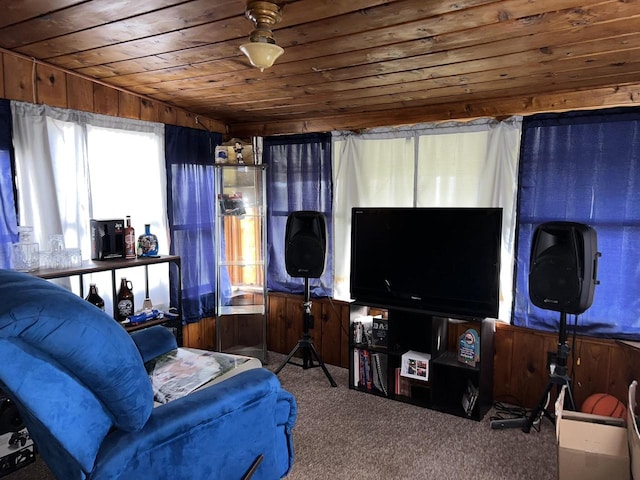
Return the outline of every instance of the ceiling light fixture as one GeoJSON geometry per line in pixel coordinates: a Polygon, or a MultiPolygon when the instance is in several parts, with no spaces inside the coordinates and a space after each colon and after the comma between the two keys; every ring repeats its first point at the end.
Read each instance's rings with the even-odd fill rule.
{"type": "Polygon", "coordinates": [[[281,20],[281,11],[279,6],[275,3],[263,1],[248,1],[245,16],[252,21],[254,25],[254,29],[249,39],[249,43],[246,43],[240,46],[240,50],[245,54],[253,66],[258,67],[262,72],[266,68],[270,68],[278,57],[279,58],[285,50],[276,44],[271,27],[281,20]]]}

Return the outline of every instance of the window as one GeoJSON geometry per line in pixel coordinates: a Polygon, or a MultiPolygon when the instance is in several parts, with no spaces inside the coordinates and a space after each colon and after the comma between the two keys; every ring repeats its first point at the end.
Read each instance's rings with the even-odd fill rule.
{"type": "Polygon", "coordinates": [[[304,293],[304,279],[290,277],[286,270],[284,254],[285,250],[285,235],[288,216],[291,212],[305,210],[321,212],[325,215],[328,231],[325,271],[319,279],[309,279],[309,287],[311,296],[331,296],[333,289],[332,205],[331,158],[330,134],[311,134],[282,137],[269,137],[264,140],[264,163],[268,164],[267,173],[267,261],[268,265],[267,284],[269,290],[293,293],[304,293]]]}
{"type": "MultiPolygon", "coordinates": [[[[349,286],[351,215],[351,207],[503,207],[503,216],[500,295],[500,319],[507,322],[510,318],[514,250],[515,207],[515,191],[521,119],[513,118],[501,122],[485,119],[464,123],[428,124],[396,129],[376,129],[359,135],[348,133],[334,136],[333,150],[335,244],[335,298],[346,300],[350,298],[349,286]]],[[[447,235],[426,225],[419,228],[427,235],[447,235]]]]}
{"type": "MultiPolygon", "coordinates": [[[[20,224],[34,226],[34,235],[42,250],[46,251],[49,235],[63,233],[66,248],[81,248],[83,259],[89,259],[91,250],[89,226],[90,219],[123,219],[130,214],[137,235],[144,233],[144,224],[150,224],[151,230],[158,237],[160,254],[169,254],[168,225],[166,215],[166,179],[164,163],[164,125],[59,109],[40,105],[12,102],[20,217],[20,224]]],[[[149,294],[154,305],[169,305],[167,264],[149,267],[149,294]]],[[[132,269],[120,274],[133,282],[137,308],[141,307],[146,295],[144,269],[132,269]]],[[[86,277],[86,282],[94,282],[101,286],[101,291],[110,292],[111,277],[105,272],[86,277]]],[[[107,300],[106,310],[113,308],[107,300]]]]}
{"type": "Polygon", "coordinates": [[[533,116],[523,121],[523,144],[520,169],[517,274],[514,315],[514,324],[547,331],[558,331],[560,313],[535,307],[530,302],[528,291],[528,279],[531,242],[535,229],[539,224],[551,221],[571,221],[592,226],[597,232],[598,251],[603,254],[598,263],[598,281],[591,307],[578,317],[567,319],[569,324],[574,323],[578,333],[597,336],[640,339],[640,305],[638,293],[640,289],[640,158],[640,109],[616,109],[596,112],[578,112],[563,114],[548,114],[533,116]]]}
{"type": "MultiPolygon", "coordinates": [[[[165,129],[165,148],[168,190],[168,212],[172,235],[171,253],[179,255],[182,261],[182,298],[183,320],[188,323],[196,322],[205,317],[215,316],[216,269],[215,264],[215,216],[214,155],[215,147],[221,143],[221,134],[177,126],[167,125],[165,129]]],[[[171,288],[177,293],[176,285],[171,288]]]]}

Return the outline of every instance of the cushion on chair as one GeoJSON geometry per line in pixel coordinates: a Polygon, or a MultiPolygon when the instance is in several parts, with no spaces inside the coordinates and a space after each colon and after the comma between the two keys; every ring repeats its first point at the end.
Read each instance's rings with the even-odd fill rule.
{"type": "Polygon", "coordinates": [[[144,363],[160,356],[174,349],[178,348],[176,338],[169,328],[160,325],[157,325],[131,333],[131,337],[134,341],[139,351],[144,363]]]}
{"type": "Polygon", "coordinates": [[[66,289],[45,280],[23,273],[0,269],[0,338],[18,338],[33,348],[42,352],[43,358],[48,355],[81,381],[96,395],[111,414],[115,426],[128,431],[139,430],[147,421],[153,408],[153,392],[140,355],[135,344],[126,331],[107,314],[66,289]]]}

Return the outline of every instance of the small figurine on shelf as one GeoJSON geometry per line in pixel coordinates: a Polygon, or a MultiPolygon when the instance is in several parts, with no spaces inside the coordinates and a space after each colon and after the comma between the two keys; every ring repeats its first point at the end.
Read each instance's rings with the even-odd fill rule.
{"type": "Polygon", "coordinates": [[[238,164],[242,165],[245,163],[243,157],[243,152],[242,154],[243,147],[242,143],[238,141],[236,141],[234,145],[234,151],[236,155],[236,159],[238,164]]]}
{"type": "Polygon", "coordinates": [[[158,244],[157,235],[150,233],[150,224],[145,224],[145,233],[139,236],[138,240],[137,249],[137,253],[138,257],[158,257],[158,244]]]}

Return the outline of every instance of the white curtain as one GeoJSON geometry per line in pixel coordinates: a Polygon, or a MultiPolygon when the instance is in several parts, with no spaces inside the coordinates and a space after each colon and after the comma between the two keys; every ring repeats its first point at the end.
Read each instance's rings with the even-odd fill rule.
{"type": "MultiPolygon", "coordinates": [[[[84,260],[89,259],[91,248],[89,226],[91,218],[104,219],[121,219],[130,214],[137,236],[144,232],[144,225],[149,222],[152,233],[158,235],[160,254],[169,254],[169,235],[166,211],[166,179],[164,157],[164,126],[160,124],[113,117],[20,102],[11,102],[16,165],[20,225],[34,226],[34,236],[42,251],[47,250],[49,235],[63,233],[66,248],[80,248],[84,260]]],[[[168,271],[166,265],[149,267],[150,276],[149,289],[154,304],[168,304],[168,271]]],[[[144,270],[132,268],[121,273],[134,283],[137,307],[141,306],[145,296],[144,270]]],[[[110,304],[111,281],[108,271],[86,279],[100,285],[109,312],[110,304]]]]}
{"type": "Polygon", "coordinates": [[[89,206],[86,172],[87,161],[86,154],[86,135],[82,126],[61,116],[50,116],[45,113],[49,109],[44,106],[15,102],[11,102],[13,125],[13,138],[16,160],[17,185],[20,225],[34,225],[34,240],[40,243],[40,250],[46,250],[47,240],[51,234],[65,233],[65,244],[69,247],[81,247],[82,231],[64,228],[68,225],[81,225],[80,219],[89,206]],[[67,188],[70,184],[74,188],[67,188]]]}
{"type": "Polygon", "coordinates": [[[466,123],[425,124],[416,126],[392,129],[375,129],[362,134],[336,132],[333,137],[334,227],[334,298],[349,300],[350,231],[352,207],[503,207],[503,225],[499,319],[509,322],[511,314],[514,256],[514,239],[518,158],[521,126],[521,117],[514,117],[502,122],[491,119],[483,119],[466,123]]]}

